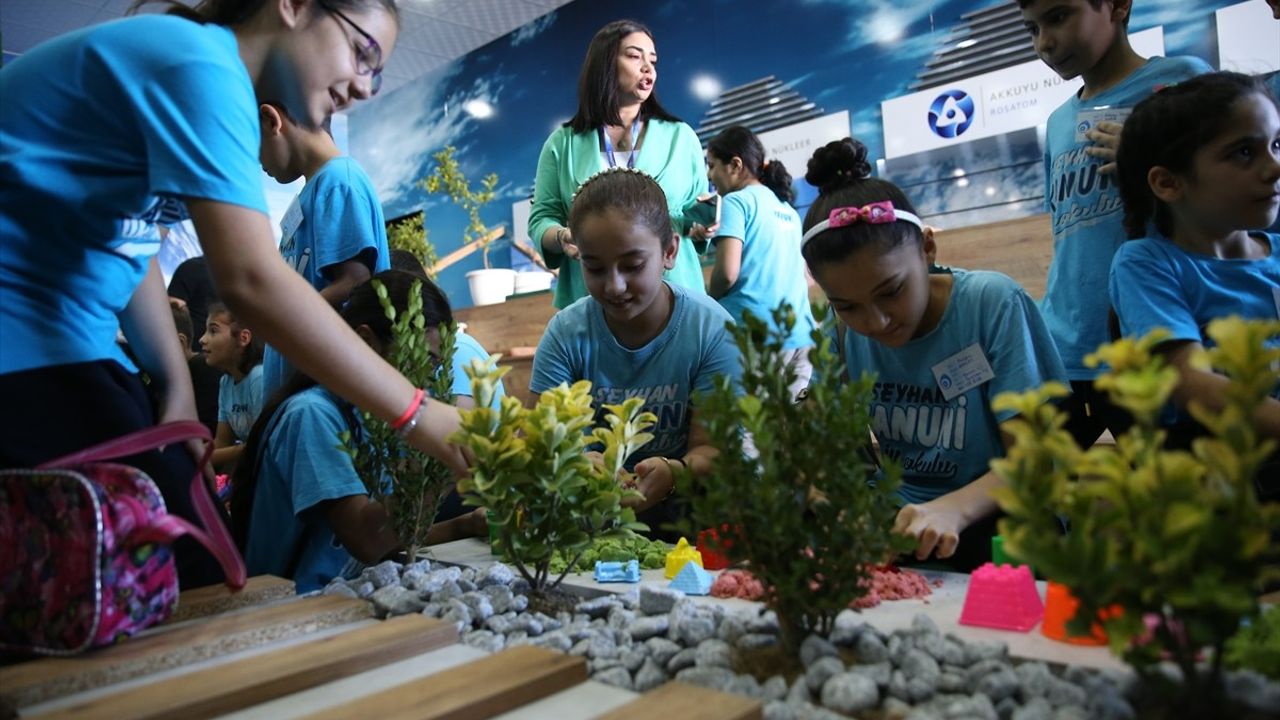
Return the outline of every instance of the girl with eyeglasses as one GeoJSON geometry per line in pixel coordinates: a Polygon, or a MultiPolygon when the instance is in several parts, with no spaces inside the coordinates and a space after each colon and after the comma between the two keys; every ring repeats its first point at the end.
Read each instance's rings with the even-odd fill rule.
{"type": "MultiPolygon", "coordinates": [[[[317,293],[279,257],[260,181],[258,107],[261,102],[277,102],[302,123],[318,128],[331,113],[372,95],[399,30],[394,0],[207,0],[190,9],[173,4],[169,15],[146,15],[92,26],[55,38],[5,65],[0,82],[0,237],[0,445],[0,467],[25,467],[163,421],[196,419],[195,402],[155,258],[160,242],[154,220],[166,208],[179,203],[192,218],[221,297],[232,311],[305,372],[345,399],[391,422],[403,431],[407,441],[463,471],[465,458],[444,439],[458,425],[457,411],[427,398],[366,346],[317,293]],[[138,370],[146,372],[161,398],[154,412],[147,402],[138,370]],[[139,363],[133,365],[115,344],[117,329],[121,329],[139,363]]],[[[171,448],[129,459],[159,484],[170,512],[195,520],[187,488],[194,469],[190,456],[171,448]]],[[[189,540],[176,544],[180,581],[185,588],[216,582],[221,575],[211,557],[189,540]]]]}

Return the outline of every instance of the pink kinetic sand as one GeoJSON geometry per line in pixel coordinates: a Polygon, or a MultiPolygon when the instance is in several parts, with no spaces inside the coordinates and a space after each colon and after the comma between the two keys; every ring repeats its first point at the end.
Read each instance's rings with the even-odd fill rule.
{"type": "Polygon", "coordinates": [[[749,572],[744,570],[726,570],[719,575],[711,586],[710,595],[719,598],[738,598],[748,600],[760,600],[764,595],[764,588],[760,581],[749,572]]]}
{"type": "MultiPolygon", "coordinates": [[[[869,593],[851,605],[855,609],[865,609],[879,605],[883,601],[887,601],[926,597],[932,593],[932,587],[941,587],[941,581],[930,582],[918,572],[894,568],[875,568],[868,582],[870,586],[869,593]]],[[[726,570],[719,575],[711,587],[710,595],[720,598],[737,598],[749,600],[761,600],[765,595],[762,583],[746,570],[726,570]]]]}

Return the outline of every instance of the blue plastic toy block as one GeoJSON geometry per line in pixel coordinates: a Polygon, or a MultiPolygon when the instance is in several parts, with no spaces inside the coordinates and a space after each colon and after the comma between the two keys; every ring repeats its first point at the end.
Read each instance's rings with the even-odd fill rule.
{"type": "Polygon", "coordinates": [[[708,595],[713,582],[713,576],[694,561],[689,561],[685,565],[671,582],[669,587],[683,592],[687,595],[708,595]]]}
{"type": "Polygon", "coordinates": [[[625,562],[611,561],[596,561],[594,576],[595,581],[601,583],[619,582],[624,583],[638,583],[641,578],[639,563],[635,558],[625,562]]]}

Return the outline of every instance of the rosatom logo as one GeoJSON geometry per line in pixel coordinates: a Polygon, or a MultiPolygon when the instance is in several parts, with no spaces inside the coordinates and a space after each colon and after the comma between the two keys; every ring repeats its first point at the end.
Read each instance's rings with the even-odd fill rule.
{"type": "Polygon", "coordinates": [[[944,138],[954,138],[965,132],[971,125],[975,112],[974,100],[962,90],[952,89],[942,93],[933,102],[928,113],[928,123],[931,130],[937,135],[944,138]]]}

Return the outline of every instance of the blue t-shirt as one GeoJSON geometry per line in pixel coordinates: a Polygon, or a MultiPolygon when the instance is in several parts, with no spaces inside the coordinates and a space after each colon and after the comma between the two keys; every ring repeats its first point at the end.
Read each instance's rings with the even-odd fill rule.
{"type": "Polygon", "coordinates": [[[629,469],[637,462],[651,456],[681,458],[688,450],[692,393],[710,391],[717,374],[740,378],[739,353],[725,326],[731,319],[727,312],[711,298],[668,283],[674,294],[674,307],[667,325],[648,345],[632,350],[621,345],[608,328],[601,306],[591,295],[580,299],[553,316],[539,344],[534,359],[530,390],[540,394],[562,384],[590,379],[598,421],[603,417],[603,404],[619,404],[631,396],[646,397],[645,409],[657,415],[657,425],[650,430],[655,438],[633,454],[626,464],[629,469]]]}
{"type": "Polygon", "coordinates": [[[990,460],[1005,455],[999,424],[1013,416],[1013,412],[994,413],[989,403],[1002,391],[1024,392],[1050,381],[1066,381],[1064,368],[1034,301],[1012,280],[999,272],[955,270],[950,300],[936,328],[899,348],[891,348],[852,331],[844,331],[844,356],[851,379],[870,372],[877,376],[872,404],[872,427],[884,456],[896,459],[903,467],[902,499],[910,503],[923,503],[960,488],[988,472],[990,460]],[[947,401],[931,368],[977,344],[995,376],[947,401]]]}
{"type": "Polygon", "coordinates": [[[262,366],[258,363],[241,381],[237,382],[228,374],[224,374],[220,380],[218,399],[218,421],[229,425],[237,441],[245,441],[263,406],[262,381],[262,366]]]}
{"type": "Polygon", "coordinates": [[[799,247],[802,235],[800,218],[791,206],[779,200],[773,191],[763,185],[755,184],[721,197],[721,220],[715,243],[726,237],[738,238],[743,243],[739,277],[719,303],[739,322],[746,311],[765,321],[771,330],[777,330],[771,312],[785,300],[796,313],[796,324],[782,346],[789,350],[813,345],[811,334],[816,327],[810,306],[803,258],[799,247]]]}
{"type": "Polygon", "coordinates": [[[1041,309],[1071,380],[1092,380],[1100,371],[1084,366],[1083,358],[1108,340],[1107,279],[1112,257],[1126,236],[1123,226],[1123,205],[1114,174],[1100,174],[1103,161],[1085,153],[1091,141],[1075,142],[1078,112],[1102,106],[1130,108],[1160,88],[1212,70],[1204,61],[1194,57],[1152,58],[1117,85],[1085,101],[1074,95],[1052,113],[1047,123],[1045,163],[1045,205],[1052,218],[1054,250],[1041,309]]]}
{"type": "MultiPolygon", "coordinates": [[[[1248,319],[1275,320],[1280,318],[1280,235],[1256,232],[1270,243],[1270,256],[1260,259],[1223,259],[1187,252],[1172,241],[1157,236],[1127,242],[1117,251],[1110,273],[1110,297],[1119,318],[1122,335],[1138,337],[1158,327],[1169,329],[1172,340],[1188,340],[1212,346],[1204,330],[1212,319],[1235,315],[1248,319]]],[[[1187,418],[1171,406],[1161,419],[1167,423],[1187,418]]]]}
{"type": "MultiPolygon", "coordinates": [[[[383,211],[375,190],[368,176],[353,159],[344,156],[331,159],[308,181],[294,203],[301,214],[301,222],[290,226],[288,215],[282,225],[281,252],[285,260],[319,292],[333,280],[327,275],[331,267],[353,259],[365,263],[373,275],[390,267],[383,211]]],[[[268,396],[281,386],[293,368],[278,351],[268,345],[264,357],[265,380],[264,389],[268,396]]]]}
{"type": "Polygon", "coordinates": [[[346,403],[318,385],[292,396],[275,412],[263,447],[253,501],[245,560],[250,575],[269,574],[285,577],[294,564],[293,580],[299,595],[322,587],[339,574],[352,556],[340,543],[318,507],[319,503],[368,493],[349,457],[339,446],[339,434],[352,429],[355,417],[346,403]]]}
{"type": "Polygon", "coordinates": [[[234,35],[227,28],[158,14],[107,22],[59,36],[6,64],[0,75],[0,344],[0,374],[69,363],[112,360],[133,369],[115,342],[118,320],[161,244],[155,221],[184,196],[244,206],[266,214],[258,154],[259,140],[258,105],[234,35]]]}
{"type": "MultiPolygon", "coordinates": [[[[460,332],[455,335],[455,352],[453,360],[453,378],[452,391],[455,396],[472,397],[472,391],[471,382],[464,371],[474,359],[487,360],[489,353],[472,337],[464,333],[460,332]]],[[[500,408],[501,399],[505,394],[504,384],[500,381],[497,386],[491,406],[495,410],[500,408]]]]}

